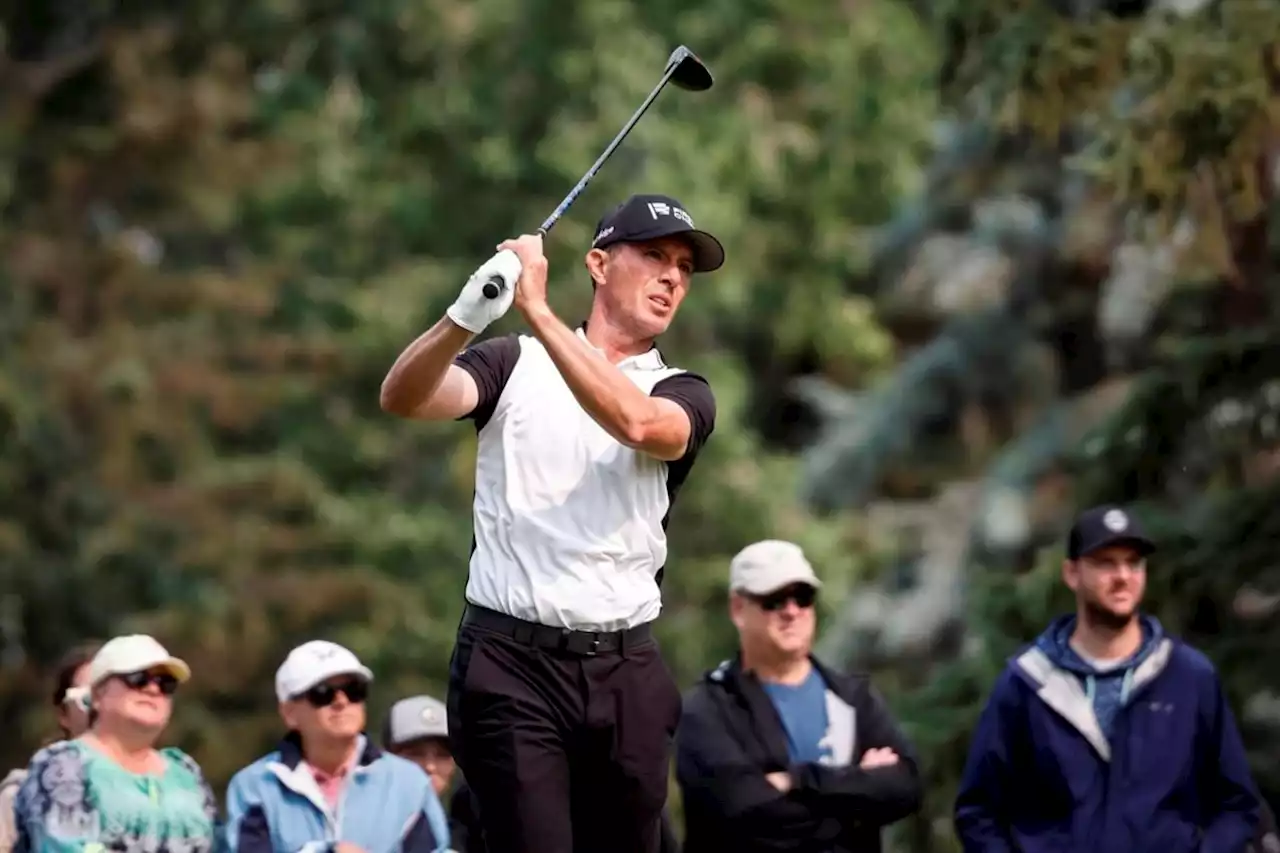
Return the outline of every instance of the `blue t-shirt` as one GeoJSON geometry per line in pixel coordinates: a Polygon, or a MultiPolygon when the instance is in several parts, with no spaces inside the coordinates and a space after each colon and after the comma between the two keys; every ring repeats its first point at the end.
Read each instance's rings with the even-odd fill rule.
{"type": "Polygon", "coordinates": [[[829,718],[826,701],[827,686],[818,669],[814,668],[806,679],[798,685],[789,685],[763,682],[762,685],[780,716],[786,735],[790,760],[794,763],[830,763],[834,756],[828,736],[829,718]]]}

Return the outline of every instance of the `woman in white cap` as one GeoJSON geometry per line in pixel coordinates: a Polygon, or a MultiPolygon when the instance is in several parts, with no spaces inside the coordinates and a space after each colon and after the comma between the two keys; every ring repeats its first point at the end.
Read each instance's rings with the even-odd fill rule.
{"type": "Polygon", "coordinates": [[[18,828],[17,853],[52,853],[56,851],[146,850],[155,853],[206,853],[214,848],[216,802],[196,762],[177,748],[156,749],[156,742],[170,720],[175,689],[190,677],[190,668],[149,635],[118,636],[104,645],[89,664],[88,731],[73,740],[60,741],[41,750],[33,758],[15,805],[18,828]]]}

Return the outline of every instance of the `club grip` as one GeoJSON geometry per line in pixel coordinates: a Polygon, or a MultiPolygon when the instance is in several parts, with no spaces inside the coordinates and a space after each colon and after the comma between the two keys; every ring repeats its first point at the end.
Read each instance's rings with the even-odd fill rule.
{"type": "Polygon", "coordinates": [[[483,286],[483,294],[487,299],[496,299],[505,287],[505,282],[501,275],[493,274],[483,286]]]}

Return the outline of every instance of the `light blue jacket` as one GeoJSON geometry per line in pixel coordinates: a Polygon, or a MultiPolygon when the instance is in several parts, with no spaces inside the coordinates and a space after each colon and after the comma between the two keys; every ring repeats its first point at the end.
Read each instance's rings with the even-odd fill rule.
{"type": "Polygon", "coordinates": [[[442,853],[450,848],[447,818],[426,773],[415,764],[385,752],[362,737],[360,757],[344,787],[336,810],[330,809],[313,776],[302,762],[300,740],[291,732],[276,750],[241,770],[232,778],[227,794],[226,849],[231,853],[326,853],[338,842],[350,842],[368,853],[442,853]]]}

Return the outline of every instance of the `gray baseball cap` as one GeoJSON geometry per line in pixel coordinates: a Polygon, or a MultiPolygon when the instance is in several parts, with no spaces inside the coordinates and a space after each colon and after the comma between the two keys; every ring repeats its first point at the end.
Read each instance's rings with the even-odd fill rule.
{"type": "Polygon", "coordinates": [[[732,560],[730,566],[730,591],[757,595],[766,595],[794,584],[804,584],[819,590],[822,585],[800,547],[794,543],[777,540],[764,540],[745,547],[732,560]]]}
{"type": "Polygon", "coordinates": [[[448,734],[446,705],[431,696],[421,695],[405,698],[395,703],[388,712],[383,730],[382,740],[385,747],[395,747],[417,740],[434,737],[446,738],[448,734]]]}

